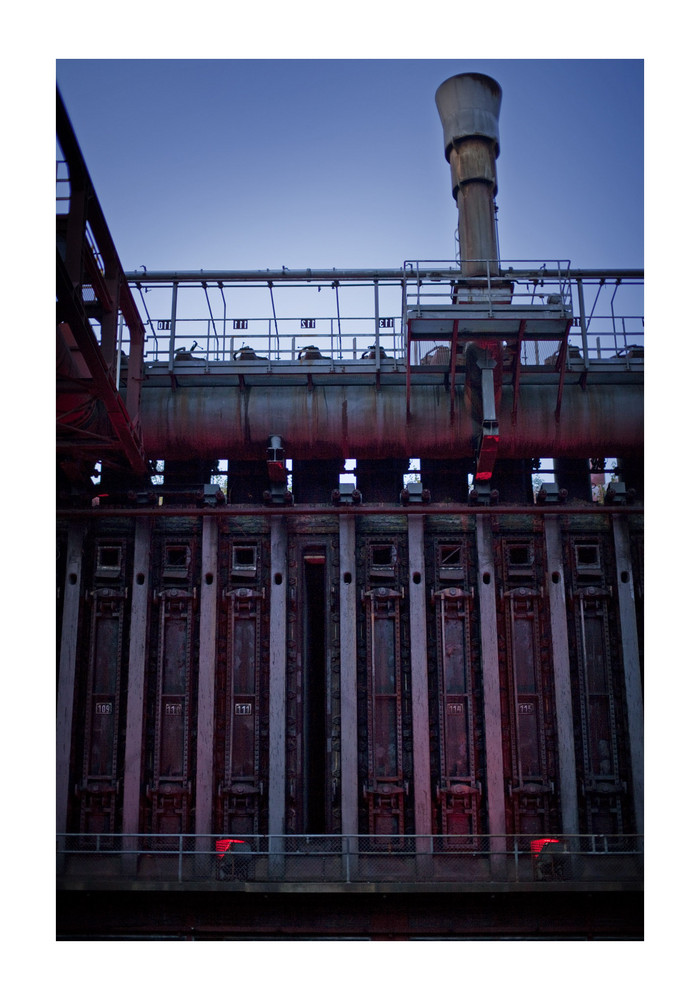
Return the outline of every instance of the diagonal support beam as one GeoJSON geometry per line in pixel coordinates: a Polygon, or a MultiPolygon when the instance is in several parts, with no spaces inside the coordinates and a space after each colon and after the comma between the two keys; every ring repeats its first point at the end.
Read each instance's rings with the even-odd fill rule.
{"type": "Polygon", "coordinates": [[[127,459],[134,472],[141,473],[146,471],[147,463],[140,433],[134,425],[103,357],[77,292],[70,280],[61,256],[57,252],[57,300],[60,313],[59,320],[68,323],[90,373],[91,379],[91,391],[104,405],[111,424],[127,459]]]}

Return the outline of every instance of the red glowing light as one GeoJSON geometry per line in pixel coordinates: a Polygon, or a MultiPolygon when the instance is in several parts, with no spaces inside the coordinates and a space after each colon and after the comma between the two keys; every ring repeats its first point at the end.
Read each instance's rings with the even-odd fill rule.
{"type": "Polygon", "coordinates": [[[531,841],[531,853],[538,856],[545,844],[554,843],[560,843],[556,838],[541,838],[531,841]]]}
{"type": "Polygon", "coordinates": [[[216,847],[217,855],[220,859],[224,857],[224,854],[228,851],[232,844],[244,844],[245,840],[231,839],[221,839],[216,841],[216,847]]]}
{"type": "Polygon", "coordinates": [[[269,460],[267,463],[269,479],[273,482],[281,482],[286,481],[287,475],[287,471],[285,465],[281,462],[269,460]]]}

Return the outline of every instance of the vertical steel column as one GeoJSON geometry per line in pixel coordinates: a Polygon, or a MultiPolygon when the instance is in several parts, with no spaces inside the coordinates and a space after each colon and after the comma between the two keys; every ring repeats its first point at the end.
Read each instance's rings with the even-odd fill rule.
{"type": "Polygon", "coordinates": [[[79,613],[81,601],[82,553],[85,527],[77,522],[70,525],[67,541],[67,551],[57,698],[56,763],[56,830],[59,835],[66,832],[68,816],[68,802],[70,778],[70,759],[72,736],[74,700],[77,658],[79,613]]]}
{"type": "Polygon", "coordinates": [[[168,370],[171,374],[174,370],[175,344],[176,326],[178,282],[173,283],[171,310],[169,345],[168,366],[168,370]]]}
{"type": "Polygon", "coordinates": [[[126,407],[130,419],[136,427],[140,425],[141,388],[143,379],[144,349],[145,334],[142,329],[138,332],[133,324],[129,329],[130,336],[129,353],[127,367],[126,407]]]}
{"type": "Polygon", "coordinates": [[[427,635],[425,580],[424,525],[424,515],[408,515],[409,602],[413,765],[413,782],[417,864],[419,873],[430,865],[432,818],[430,784],[429,706],[428,700],[427,635]]]}
{"type": "Polygon", "coordinates": [[[558,515],[544,515],[544,526],[547,569],[547,586],[549,605],[557,725],[559,792],[562,824],[562,832],[566,834],[577,834],[579,829],[574,732],[571,680],[560,523],[558,515]]]}
{"type": "MultiPolygon", "coordinates": [[[[122,829],[125,834],[138,834],[140,824],[141,769],[144,728],[144,708],[148,618],[150,587],[151,519],[143,518],[136,521],[135,529],[133,575],[132,574],[126,721],[123,815],[122,829]]],[[[124,867],[135,868],[136,854],[126,854],[124,861],[124,867]]],[[[136,850],[139,845],[128,838],[125,844],[125,851],[136,850]]]]}
{"type": "Polygon", "coordinates": [[[269,677],[269,824],[270,846],[270,875],[281,875],[284,869],[283,840],[279,839],[285,832],[285,769],[286,765],[285,746],[286,733],[285,716],[286,698],[287,620],[287,538],[286,521],[283,516],[274,516],[270,518],[271,550],[269,677]]]}
{"type": "Polygon", "coordinates": [[[378,377],[381,365],[381,356],[379,338],[380,338],[379,329],[379,290],[378,281],[374,280],[374,309],[375,313],[374,317],[375,325],[375,343],[374,347],[375,353],[375,370],[378,377]]]}
{"type": "Polygon", "coordinates": [[[632,778],[632,795],[637,834],[644,834],[644,765],[643,742],[643,702],[631,553],[628,524],[625,515],[616,514],[612,516],[617,576],[617,590],[621,637],[632,778]]]}
{"type": "Polygon", "coordinates": [[[492,876],[497,877],[504,869],[506,840],[505,802],[499,664],[496,606],[496,583],[491,526],[487,515],[478,515],[476,524],[482,680],[483,680],[486,759],[486,776],[490,846],[492,853],[491,866],[492,876]]]}
{"type": "Polygon", "coordinates": [[[340,609],[340,674],[341,754],[341,828],[347,848],[347,878],[355,876],[357,845],[355,838],[358,832],[358,748],[357,661],[357,586],[355,576],[356,536],[355,531],[355,517],[350,515],[339,515],[340,609]]]}
{"type": "Polygon", "coordinates": [[[580,277],[577,281],[580,321],[584,369],[588,370],[590,366],[588,351],[587,329],[585,311],[585,304],[583,283],[580,277]]]}
{"type": "Polygon", "coordinates": [[[216,647],[217,617],[217,583],[218,523],[216,518],[204,516],[202,528],[202,551],[198,678],[197,739],[195,801],[195,833],[203,837],[197,843],[197,851],[212,850],[210,840],[212,817],[213,791],[216,647]]]}

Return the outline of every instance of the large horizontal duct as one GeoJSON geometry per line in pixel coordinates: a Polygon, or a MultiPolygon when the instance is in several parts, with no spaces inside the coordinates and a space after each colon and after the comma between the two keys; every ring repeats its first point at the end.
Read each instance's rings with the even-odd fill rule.
{"type": "MultiPolygon", "coordinates": [[[[441,386],[413,386],[410,422],[406,418],[406,392],[404,386],[388,385],[378,390],[371,386],[317,386],[311,393],[306,386],[254,386],[242,391],[237,387],[183,387],[174,391],[166,387],[143,388],[141,400],[141,424],[145,448],[150,458],[166,459],[212,458],[259,459],[265,456],[269,435],[275,433],[284,438],[287,457],[309,458],[472,457],[481,427],[468,412],[463,395],[458,392],[451,420],[449,393],[441,386]]],[[[513,388],[503,385],[500,415],[499,458],[574,457],[643,453],[643,389],[641,385],[611,385],[567,386],[563,394],[559,421],[555,420],[558,385],[520,385],[517,404],[517,420],[512,422],[513,388]]]]}

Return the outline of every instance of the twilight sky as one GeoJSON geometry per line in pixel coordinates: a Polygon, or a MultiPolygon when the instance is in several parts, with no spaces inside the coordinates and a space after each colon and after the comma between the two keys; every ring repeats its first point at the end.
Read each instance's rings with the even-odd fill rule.
{"type": "Polygon", "coordinates": [[[455,73],[475,71],[493,76],[503,88],[498,173],[499,240],[502,260],[570,260],[575,268],[643,267],[643,60],[403,60],[399,59],[275,60],[77,60],[57,60],[57,80],[125,270],[272,268],[394,268],[407,259],[454,261],[457,217],[434,96],[438,85],[455,73]]]}

